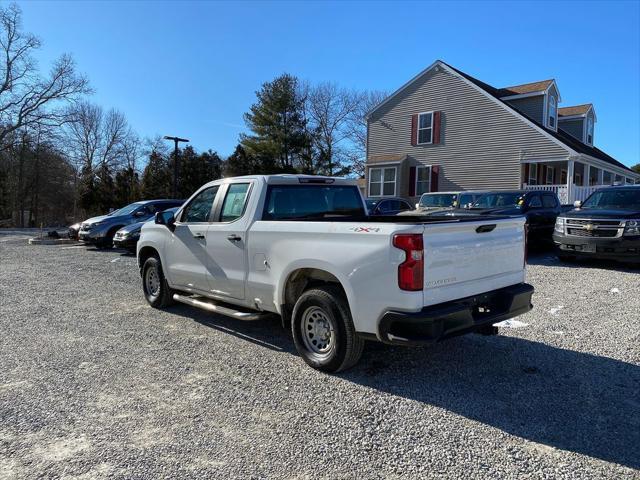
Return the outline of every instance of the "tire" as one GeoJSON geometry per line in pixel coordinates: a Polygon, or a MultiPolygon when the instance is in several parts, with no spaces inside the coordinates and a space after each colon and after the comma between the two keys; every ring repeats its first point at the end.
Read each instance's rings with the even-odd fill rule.
{"type": "Polygon", "coordinates": [[[101,249],[109,249],[113,248],[113,239],[117,230],[122,227],[117,227],[111,229],[104,238],[98,240],[96,244],[96,248],[101,249]]]}
{"type": "Polygon", "coordinates": [[[145,261],[142,271],[142,276],[143,292],[148,303],[155,308],[165,308],[176,303],[173,299],[173,290],[169,288],[168,284],[164,276],[160,260],[157,256],[152,256],[145,261]]]}
{"type": "Polygon", "coordinates": [[[362,354],[365,341],[356,334],[348,304],[343,292],[336,286],[322,286],[305,291],[300,297],[293,308],[291,326],[295,347],[306,363],[317,370],[329,373],[333,373],[348,369],[358,362],[362,354]]]}

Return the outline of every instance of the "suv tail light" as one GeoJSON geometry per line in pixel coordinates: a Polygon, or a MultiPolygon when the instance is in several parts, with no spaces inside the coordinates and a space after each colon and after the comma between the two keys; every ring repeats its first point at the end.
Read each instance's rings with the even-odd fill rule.
{"type": "Polygon", "coordinates": [[[398,285],[400,289],[410,291],[418,291],[423,289],[424,273],[423,234],[398,234],[393,236],[393,246],[404,251],[406,255],[405,261],[398,266],[398,285]]]}

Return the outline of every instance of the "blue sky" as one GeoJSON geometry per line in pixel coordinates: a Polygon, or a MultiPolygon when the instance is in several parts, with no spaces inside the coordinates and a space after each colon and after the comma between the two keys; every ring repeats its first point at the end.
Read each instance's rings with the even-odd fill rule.
{"type": "Polygon", "coordinates": [[[640,1],[539,2],[325,2],[32,2],[21,2],[25,29],[38,35],[45,42],[38,57],[43,67],[62,52],[72,53],[80,70],[90,78],[96,103],[121,110],[141,135],[169,134],[187,137],[198,150],[213,149],[226,156],[232,152],[244,127],[243,118],[262,83],[286,71],[310,82],[331,81],[350,88],[393,91],[438,58],[496,87],[552,78],[558,80],[563,106],[593,102],[598,118],[595,134],[596,145],[629,166],[640,162],[640,1]]]}

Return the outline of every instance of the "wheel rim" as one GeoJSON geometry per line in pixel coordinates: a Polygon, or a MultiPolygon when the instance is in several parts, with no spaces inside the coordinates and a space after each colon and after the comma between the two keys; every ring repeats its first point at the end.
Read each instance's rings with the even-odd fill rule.
{"type": "Polygon", "coordinates": [[[318,356],[325,357],[330,355],[335,345],[335,331],[333,323],[330,317],[320,307],[308,307],[303,314],[301,324],[303,341],[307,349],[318,356]]]}
{"type": "Polygon", "coordinates": [[[157,297],[160,291],[160,280],[157,269],[156,267],[151,267],[147,269],[145,276],[145,282],[148,294],[154,297],[157,297]]]}

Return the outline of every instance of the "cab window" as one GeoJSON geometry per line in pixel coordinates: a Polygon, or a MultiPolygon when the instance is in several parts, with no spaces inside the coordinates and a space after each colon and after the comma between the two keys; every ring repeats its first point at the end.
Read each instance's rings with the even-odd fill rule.
{"type": "Polygon", "coordinates": [[[181,218],[182,222],[187,223],[210,222],[210,216],[214,201],[219,188],[217,185],[205,189],[195,196],[183,211],[181,218]]]}
{"type": "Polygon", "coordinates": [[[542,203],[540,198],[538,195],[534,195],[529,201],[528,204],[529,208],[540,208],[542,207],[542,203]]]}
{"type": "Polygon", "coordinates": [[[240,218],[243,214],[250,183],[237,183],[235,184],[230,184],[222,206],[221,217],[220,222],[230,222],[240,218]]]}
{"type": "Polygon", "coordinates": [[[557,201],[554,195],[546,194],[544,195],[543,196],[543,207],[546,208],[556,208],[557,206],[557,201]]]}

